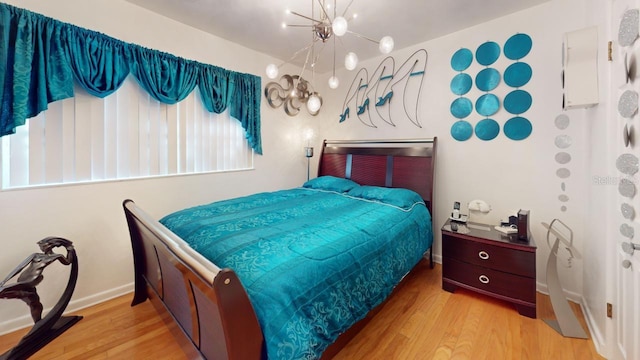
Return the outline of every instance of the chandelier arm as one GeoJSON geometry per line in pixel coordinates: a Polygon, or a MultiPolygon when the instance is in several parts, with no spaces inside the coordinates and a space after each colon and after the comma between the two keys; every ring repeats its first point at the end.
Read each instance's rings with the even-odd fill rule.
{"type": "MultiPolygon", "coordinates": [[[[301,78],[308,64],[310,55],[313,48],[313,47],[314,46],[310,46],[307,52],[306,59],[305,57],[305,62],[301,71],[300,76],[301,78]]],[[[313,43],[311,44],[313,45],[313,43]]]]}
{"type": "Polygon", "coordinates": [[[353,3],[353,0],[351,0],[345,9],[342,15],[344,17],[352,3],[353,3]]]}
{"type": "Polygon", "coordinates": [[[313,48],[313,44],[315,43],[315,39],[311,44],[311,45],[307,47],[308,49],[306,57],[305,62],[299,76],[298,77],[297,81],[294,87],[294,90],[298,88],[297,87],[302,79],[302,75],[303,75],[308,63],[309,59],[309,57],[313,48]]]}
{"type": "Polygon", "coordinates": [[[334,36],[333,39],[333,65],[332,74],[335,78],[335,73],[336,55],[336,36],[334,36]]]}
{"type": "Polygon", "coordinates": [[[290,24],[285,24],[287,28],[288,27],[303,27],[312,28],[315,26],[313,25],[308,25],[296,24],[288,25],[290,24]]]}
{"type": "Polygon", "coordinates": [[[315,41],[315,40],[313,41],[304,47],[298,50],[286,61],[279,65],[279,67],[287,63],[289,63],[294,59],[302,52],[309,49],[311,47],[312,47],[315,41]]]}
{"type": "Polygon", "coordinates": [[[331,21],[331,19],[329,15],[326,11],[326,10],[320,0],[317,0],[318,3],[322,11],[322,12],[326,17],[328,19],[331,21]]]}
{"type": "Polygon", "coordinates": [[[352,34],[358,37],[372,42],[377,44],[381,43],[377,40],[375,40],[366,36],[349,30],[347,32],[352,34]]]}
{"type": "Polygon", "coordinates": [[[322,21],[314,19],[310,17],[297,13],[298,12],[291,11],[290,13],[297,16],[304,18],[317,23],[322,23],[322,21]]]}
{"type": "Polygon", "coordinates": [[[325,47],[325,43],[323,41],[320,51],[319,50],[317,54],[315,54],[312,62],[313,67],[315,65],[323,51],[325,47]]]}

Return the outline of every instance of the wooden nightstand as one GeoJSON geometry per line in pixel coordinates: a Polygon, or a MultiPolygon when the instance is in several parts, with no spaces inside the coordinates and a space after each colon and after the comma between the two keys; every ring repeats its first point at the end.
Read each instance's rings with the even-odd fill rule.
{"type": "Polygon", "coordinates": [[[518,240],[516,234],[507,235],[495,230],[492,225],[479,224],[470,222],[458,225],[458,231],[452,231],[449,220],[441,229],[442,237],[443,278],[442,286],[445,291],[454,292],[458,286],[513,303],[520,314],[532,318],[536,318],[536,261],[535,257],[536,247],[530,234],[529,241],[518,240]]]}

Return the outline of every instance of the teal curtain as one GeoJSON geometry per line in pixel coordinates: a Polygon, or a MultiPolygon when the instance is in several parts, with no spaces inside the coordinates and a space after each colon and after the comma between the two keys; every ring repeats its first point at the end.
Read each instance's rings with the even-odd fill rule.
{"type": "Polygon", "coordinates": [[[130,55],[131,72],[138,82],[152,97],[161,102],[169,104],[174,104],[186,98],[196,86],[197,74],[197,67],[190,62],[171,55],[162,53],[158,51],[150,51],[142,47],[131,46],[129,49],[130,55]]]}
{"type": "Polygon", "coordinates": [[[221,113],[226,110],[229,99],[227,85],[228,87],[229,71],[224,69],[211,66],[207,68],[202,69],[199,75],[198,84],[200,91],[202,101],[209,112],[221,113]]]}
{"type": "Polygon", "coordinates": [[[24,125],[26,119],[35,116],[42,111],[48,109],[48,103],[73,96],[73,76],[67,62],[63,45],[63,34],[62,27],[56,21],[0,3],[0,35],[1,39],[0,48],[0,101],[2,108],[0,112],[0,136],[14,133],[17,126],[24,125]]]}
{"type": "Polygon", "coordinates": [[[105,36],[101,34],[72,26],[68,26],[66,35],[67,43],[67,59],[72,69],[75,80],[90,94],[97,97],[105,97],[116,91],[123,83],[129,73],[129,64],[127,58],[127,47],[124,43],[105,36]]]}
{"type": "Polygon", "coordinates": [[[252,101],[248,94],[256,93],[261,93],[261,79],[258,77],[248,77],[237,73],[233,73],[229,75],[228,89],[230,96],[230,102],[229,106],[230,116],[240,120],[244,129],[246,130],[246,137],[252,148],[261,148],[261,144],[260,137],[252,134],[260,134],[260,123],[252,122],[248,120],[260,115],[260,106],[259,101],[252,101]]]}
{"type": "Polygon", "coordinates": [[[92,96],[105,97],[118,89],[130,72],[142,88],[160,102],[171,104],[181,101],[191,93],[197,84],[203,104],[208,111],[220,113],[228,109],[231,117],[240,121],[246,133],[247,140],[256,153],[262,154],[260,127],[261,78],[254,75],[234,72],[121,41],[100,33],[55,20],[33,12],[0,3],[0,136],[15,133],[15,128],[24,124],[26,120],[47,109],[49,103],[73,96],[73,79],[92,96]]]}

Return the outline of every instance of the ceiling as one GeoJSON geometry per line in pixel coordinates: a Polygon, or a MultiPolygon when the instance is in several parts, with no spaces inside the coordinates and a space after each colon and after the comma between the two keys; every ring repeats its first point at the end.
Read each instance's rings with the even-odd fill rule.
{"type": "MultiPolygon", "coordinates": [[[[311,21],[286,13],[287,9],[311,17],[311,0],[125,0],[154,12],[254,50],[270,55],[283,61],[288,61],[296,52],[310,43],[312,35],[309,28],[283,28],[282,23],[310,25],[311,21]]],[[[436,38],[549,1],[549,0],[400,0],[393,1],[372,0],[341,0],[336,3],[337,14],[341,14],[346,10],[346,19],[357,13],[357,18],[349,20],[349,30],[377,40],[386,35],[394,37],[395,49],[400,49],[436,38]]],[[[349,51],[355,52],[361,61],[380,55],[377,44],[362,39],[348,32],[335,42],[337,68],[343,67],[344,55],[349,51]]],[[[320,43],[315,46],[320,55],[316,70],[320,74],[330,71],[333,63],[333,42],[331,38],[324,46],[320,43]]],[[[291,62],[299,66],[304,64],[306,52],[302,52],[291,62]]],[[[319,1],[333,4],[334,0],[316,0],[315,4],[316,14],[315,18],[319,18],[319,1]]]]}

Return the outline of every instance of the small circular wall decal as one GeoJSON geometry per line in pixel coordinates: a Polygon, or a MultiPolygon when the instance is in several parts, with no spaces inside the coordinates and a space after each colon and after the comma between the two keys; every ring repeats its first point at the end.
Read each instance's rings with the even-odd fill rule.
{"type": "Polygon", "coordinates": [[[555,144],[558,148],[563,149],[570,147],[572,143],[572,139],[570,136],[566,135],[558,135],[555,139],[555,144]]]}
{"type": "Polygon", "coordinates": [[[618,111],[621,116],[627,118],[631,118],[636,112],[638,108],[638,93],[633,90],[627,90],[619,97],[618,107],[618,111]]]}
{"type": "Polygon", "coordinates": [[[567,195],[563,194],[561,195],[559,195],[558,199],[562,202],[567,202],[569,201],[569,197],[567,195]]]}
{"type": "Polygon", "coordinates": [[[637,9],[626,10],[620,23],[618,35],[618,41],[621,46],[629,46],[633,44],[638,36],[638,30],[640,21],[639,10],[637,9]]]}
{"type": "Polygon", "coordinates": [[[500,55],[500,47],[496,42],[489,41],[480,45],[476,51],[476,59],[479,64],[486,66],[493,64],[497,60],[500,55]]]}
{"type": "Polygon", "coordinates": [[[523,86],[528,83],[532,76],[532,70],[530,66],[526,63],[522,62],[517,62],[512,64],[505,70],[504,75],[504,80],[507,85],[517,88],[523,86]]]}
{"type": "Polygon", "coordinates": [[[477,113],[484,116],[490,116],[494,114],[499,110],[500,104],[499,100],[497,96],[493,94],[484,94],[477,99],[475,105],[477,113]]]}
{"type": "Polygon", "coordinates": [[[558,129],[562,130],[566,129],[569,125],[570,124],[570,120],[568,116],[565,114],[561,114],[557,116],[555,120],[555,125],[558,129]]]}
{"type": "Polygon", "coordinates": [[[465,73],[460,73],[453,77],[450,86],[450,88],[453,93],[457,95],[463,95],[467,93],[471,89],[472,85],[472,80],[471,76],[465,73]]]}
{"type": "Polygon", "coordinates": [[[571,160],[571,156],[569,153],[565,152],[560,152],[555,155],[555,159],[557,163],[562,164],[566,164],[570,162],[571,160]]]}
{"type": "Polygon", "coordinates": [[[455,52],[451,59],[451,67],[456,71],[464,71],[469,67],[473,60],[473,55],[470,49],[462,48],[455,52]]]}
{"type": "Polygon", "coordinates": [[[476,86],[479,90],[487,92],[492,90],[496,88],[499,84],[501,79],[500,78],[500,73],[496,69],[492,68],[485,68],[479,72],[476,76],[476,86]]]}
{"type": "Polygon", "coordinates": [[[500,126],[495,120],[491,119],[483,119],[476,124],[475,128],[475,132],[476,136],[482,140],[488,141],[494,139],[499,134],[500,130],[500,126]]]}
{"type": "Polygon", "coordinates": [[[561,205],[561,210],[562,212],[566,212],[567,208],[567,207],[563,205],[562,207],[561,205]]]}
{"type": "Polygon", "coordinates": [[[561,168],[556,171],[556,175],[560,178],[565,179],[569,177],[570,177],[570,170],[566,168],[561,168]]]}
{"type": "Polygon", "coordinates": [[[473,109],[473,103],[467,98],[461,97],[454,100],[451,105],[450,110],[452,115],[458,119],[462,119],[470,115],[473,109]]]}
{"type": "Polygon", "coordinates": [[[561,185],[561,190],[564,191],[566,190],[566,186],[565,182],[562,182],[561,185]]]}
{"type": "Polygon", "coordinates": [[[521,114],[525,112],[530,108],[532,103],[532,99],[531,95],[527,92],[523,90],[514,90],[507,95],[504,100],[504,106],[505,110],[512,114],[521,114]]]}
{"type": "Polygon", "coordinates": [[[473,133],[473,129],[472,125],[468,122],[463,120],[459,120],[452,125],[451,130],[451,134],[454,139],[460,141],[466,141],[471,137],[473,133]]]}
{"type": "Polygon", "coordinates": [[[616,168],[621,172],[628,175],[633,175],[638,172],[639,166],[639,160],[635,155],[626,153],[619,156],[616,162],[616,168]]]}
{"type": "Polygon", "coordinates": [[[620,233],[624,236],[630,239],[633,239],[634,237],[634,228],[630,226],[627,224],[622,224],[620,227],[620,233]]]}
{"type": "Polygon", "coordinates": [[[524,34],[515,34],[509,38],[506,42],[504,46],[504,53],[507,58],[511,60],[518,60],[526,56],[530,51],[532,47],[532,39],[528,35],[524,34]]]}
{"type": "Polygon", "coordinates": [[[627,203],[623,203],[621,206],[621,210],[622,214],[625,219],[633,220],[633,219],[635,216],[635,211],[633,207],[629,204],[627,203]]]}
{"type": "Polygon", "coordinates": [[[532,131],[532,126],[531,122],[527,119],[522,117],[515,117],[510,119],[505,123],[503,131],[508,138],[512,140],[522,140],[528,138],[532,131]]]}
{"type": "Polygon", "coordinates": [[[618,188],[620,194],[625,197],[632,198],[634,197],[636,193],[636,189],[635,184],[631,181],[627,179],[621,179],[619,183],[618,188]]]}

